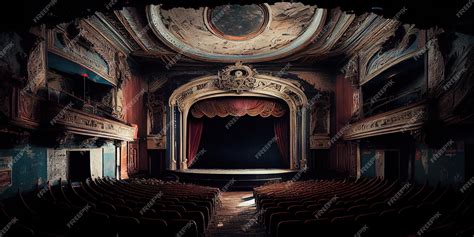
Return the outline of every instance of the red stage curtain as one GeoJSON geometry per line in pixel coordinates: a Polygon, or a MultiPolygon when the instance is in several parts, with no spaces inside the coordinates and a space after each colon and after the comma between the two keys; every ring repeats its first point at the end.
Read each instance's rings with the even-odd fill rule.
{"type": "Polygon", "coordinates": [[[276,118],[274,124],[274,130],[276,138],[276,142],[280,152],[283,160],[286,162],[288,161],[289,149],[289,131],[288,120],[283,118],[276,118]]]}
{"type": "Polygon", "coordinates": [[[200,143],[203,127],[203,121],[199,119],[194,119],[190,118],[188,121],[188,146],[187,163],[188,167],[193,163],[198,151],[200,143]]]}
{"type": "Polygon", "coordinates": [[[221,117],[232,116],[244,116],[244,115],[268,117],[270,116],[281,117],[286,114],[286,107],[277,101],[264,98],[245,98],[229,97],[227,98],[219,98],[200,101],[193,105],[191,112],[192,116],[196,118],[201,118],[204,116],[211,118],[217,116],[221,117]]]}

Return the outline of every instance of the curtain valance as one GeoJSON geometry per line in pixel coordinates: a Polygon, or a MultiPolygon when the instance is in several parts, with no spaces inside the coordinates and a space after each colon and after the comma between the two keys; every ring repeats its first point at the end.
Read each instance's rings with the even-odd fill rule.
{"type": "Polygon", "coordinates": [[[281,103],[272,99],[260,98],[247,98],[228,97],[224,98],[219,98],[203,100],[196,103],[191,109],[192,116],[196,118],[201,118],[204,116],[211,118],[217,116],[221,117],[232,116],[242,116],[246,115],[255,116],[267,117],[271,116],[276,117],[281,117],[285,115],[287,108],[281,103]]]}

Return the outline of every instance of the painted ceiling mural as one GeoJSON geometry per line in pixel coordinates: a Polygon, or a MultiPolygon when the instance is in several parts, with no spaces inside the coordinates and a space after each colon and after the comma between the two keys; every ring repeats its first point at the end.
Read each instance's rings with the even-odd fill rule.
{"type": "Polygon", "coordinates": [[[107,37],[127,50],[133,55],[161,62],[165,65],[170,62],[187,63],[211,62],[234,63],[239,60],[246,63],[273,62],[287,62],[312,63],[325,60],[332,57],[344,57],[348,59],[362,49],[364,45],[382,42],[391,36],[400,25],[397,20],[389,19],[370,13],[358,15],[338,9],[324,9],[302,3],[278,2],[271,4],[234,5],[224,5],[212,8],[205,7],[197,8],[181,8],[161,9],[159,5],[149,5],[145,7],[127,7],[113,13],[99,14],[91,17],[87,20],[107,37]]]}

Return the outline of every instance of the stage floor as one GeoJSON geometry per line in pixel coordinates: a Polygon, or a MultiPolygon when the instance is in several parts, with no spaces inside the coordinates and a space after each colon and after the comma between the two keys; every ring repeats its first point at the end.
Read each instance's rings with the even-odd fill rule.
{"type": "Polygon", "coordinates": [[[242,175],[246,174],[255,175],[276,174],[283,174],[292,173],[296,172],[296,171],[289,169],[189,169],[185,170],[179,170],[173,171],[178,173],[197,174],[213,174],[238,175],[242,175]]]}

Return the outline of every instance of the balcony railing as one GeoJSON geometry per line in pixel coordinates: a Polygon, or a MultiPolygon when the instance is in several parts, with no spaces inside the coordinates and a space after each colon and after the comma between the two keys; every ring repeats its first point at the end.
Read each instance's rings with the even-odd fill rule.
{"type": "Polygon", "coordinates": [[[65,106],[72,105],[72,108],[80,110],[84,112],[111,119],[122,121],[117,114],[114,114],[114,108],[110,105],[105,104],[97,101],[94,101],[89,98],[81,98],[75,95],[61,90],[57,90],[53,88],[47,88],[47,97],[48,101],[55,102],[60,105],[65,106]]]}

